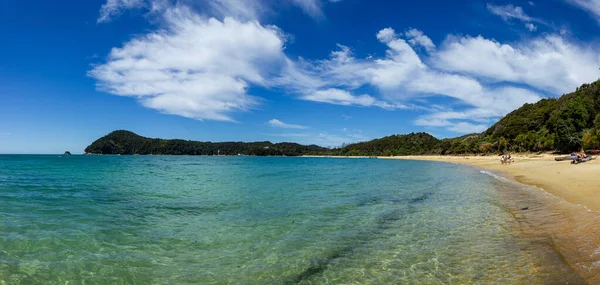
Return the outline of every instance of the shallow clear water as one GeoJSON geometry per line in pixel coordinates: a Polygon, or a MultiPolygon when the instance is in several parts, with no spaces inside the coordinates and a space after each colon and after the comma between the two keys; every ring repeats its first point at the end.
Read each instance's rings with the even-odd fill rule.
{"type": "Polygon", "coordinates": [[[506,203],[507,195],[516,185],[503,182],[474,168],[445,163],[365,159],[156,156],[34,156],[0,155],[0,284],[404,284],[519,284],[578,283],[583,282],[550,245],[514,233],[519,222],[506,203]]]}

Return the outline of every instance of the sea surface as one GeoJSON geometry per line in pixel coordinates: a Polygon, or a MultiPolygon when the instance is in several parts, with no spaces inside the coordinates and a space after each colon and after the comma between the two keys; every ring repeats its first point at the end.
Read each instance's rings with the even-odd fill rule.
{"type": "Polygon", "coordinates": [[[0,284],[566,284],[583,284],[584,280],[552,243],[544,242],[544,237],[528,234],[538,223],[527,223],[520,207],[535,207],[536,203],[519,185],[477,168],[446,163],[373,159],[262,157],[130,156],[0,155],[0,284]]]}

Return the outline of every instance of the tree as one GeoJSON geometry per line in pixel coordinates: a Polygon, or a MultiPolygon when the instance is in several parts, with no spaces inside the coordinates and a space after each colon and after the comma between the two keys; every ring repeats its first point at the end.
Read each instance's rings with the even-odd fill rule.
{"type": "Polygon", "coordinates": [[[508,148],[508,141],[503,137],[501,137],[498,142],[498,148],[499,152],[505,152],[508,148]]]}
{"type": "Polygon", "coordinates": [[[559,151],[568,152],[581,148],[583,143],[582,138],[582,130],[586,127],[589,116],[587,109],[580,98],[576,98],[568,102],[559,112],[557,116],[556,127],[557,138],[555,141],[556,145],[555,146],[559,151]]]}
{"type": "Polygon", "coordinates": [[[588,129],[583,132],[583,140],[582,138],[583,143],[583,147],[587,149],[596,148],[598,145],[598,138],[596,135],[594,130],[592,129],[588,129]]]}
{"type": "Polygon", "coordinates": [[[491,152],[493,148],[493,144],[489,143],[484,143],[480,145],[479,149],[480,153],[487,153],[491,152]]]}

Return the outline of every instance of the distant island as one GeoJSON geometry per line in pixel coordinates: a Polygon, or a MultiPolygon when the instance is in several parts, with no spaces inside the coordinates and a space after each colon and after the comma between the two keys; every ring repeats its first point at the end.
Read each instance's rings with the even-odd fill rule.
{"type": "Polygon", "coordinates": [[[552,151],[568,152],[582,149],[597,149],[600,145],[600,80],[589,84],[584,84],[574,92],[557,98],[543,99],[534,104],[526,104],[502,118],[483,133],[465,135],[460,137],[440,140],[427,133],[412,133],[404,135],[393,135],[365,142],[356,143],[332,149],[313,145],[304,146],[296,143],[246,142],[200,142],[174,139],[170,140],[143,137],[129,131],[121,130],[115,131],[97,140],[85,149],[85,154],[117,154],[130,155],[134,154],[149,155],[231,155],[284,156],[319,155],[344,156],[389,156],[435,154],[439,155],[452,154],[491,154],[509,151],[516,152],[529,152],[552,151]]]}

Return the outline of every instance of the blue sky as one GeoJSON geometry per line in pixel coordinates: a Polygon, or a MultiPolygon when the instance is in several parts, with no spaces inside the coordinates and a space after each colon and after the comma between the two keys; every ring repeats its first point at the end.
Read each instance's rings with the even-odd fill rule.
{"type": "Polygon", "coordinates": [[[600,0],[496,1],[464,1],[266,0],[165,0],[15,1],[0,2],[0,33],[3,39],[0,49],[0,153],[60,153],[66,150],[79,153],[95,139],[115,129],[127,129],[144,136],[209,141],[291,141],[333,146],[400,133],[425,131],[441,138],[482,131],[500,117],[525,103],[570,92],[580,85],[600,78],[600,0]]]}

